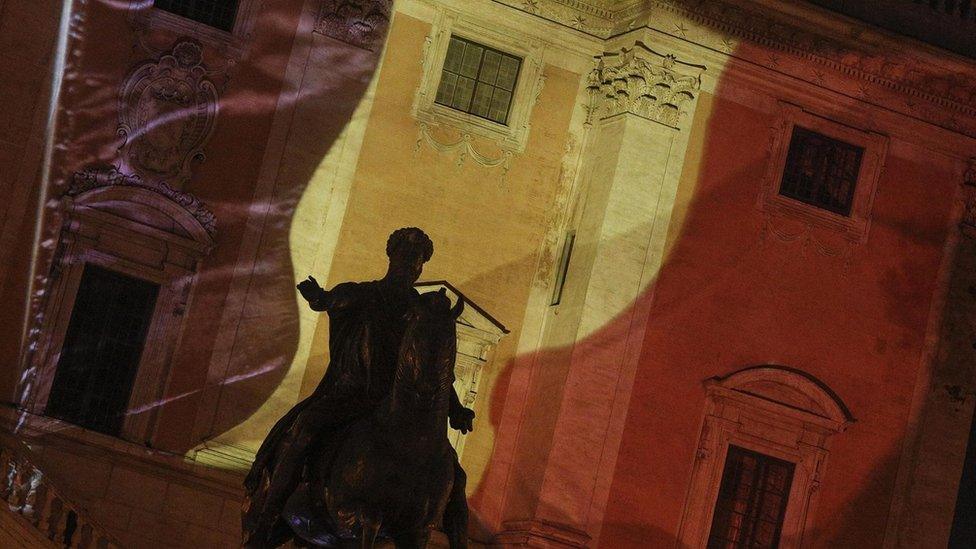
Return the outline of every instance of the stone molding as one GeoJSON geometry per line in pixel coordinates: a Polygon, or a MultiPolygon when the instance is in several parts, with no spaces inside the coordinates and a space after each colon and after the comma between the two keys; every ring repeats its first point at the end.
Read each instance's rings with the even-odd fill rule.
{"type": "Polygon", "coordinates": [[[421,126],[421,134],[433,127],[455,128],[463,135],[488,139],[511,156],[524,151],[531,128],[530,119],[535,106],[539,100],[545,83],[544,42],[513,27],[503,27],[491,24],[482,16],[440,8],[433,21],[430,35],[426,37],[421,54],[422,78],[414,98],[411,113],[421,126]],[[502,124],[438,104],[435,100],[450,40],[455,35],[522,58],[522,63],[513,94],[507,124],[502,124]]]}
{"type": "MultiPolygon", "coordinates": [[[[855,121],[842,118],[835,120],[827,116],[838,116],[834,113],[815,112],[785,101],[778,101],[777,121],[771,127],[768,143],[766,169],[756,206],[765,214],[764,232],[771,227],[771,217],[784,217],[799,221],[806,227],[804,240],[810,235],[810,228],[817,227],[837,234],[849,242],[859,244],[866,242],[870,226],[872,206],[878,183],[887,158],[888,137],[879,133],[858,127],[855,121]],[[864,151],[855,187],[850,214],[845,216],[783,196],[779,192],[793,131],[796,125],[845,142],[862,147],[864,151]]],[[[839,248],[817,244],[818,251],[825,256],[850,254],[851,249],[843,251],[839,248]]],[[[791,235],[785,238],[783,232],[772,228],[772,232],[784,241],[794,241],[800,237],[791,235]]]]}
{"type": "Polygon", "coordinates": [[[153,7],[153,3],[140,0],[130,0],[128,19],[137,36],[138,44],[152,55],[157,56],[162,52],[154,43],[153,35],[155,30],[164,30],[169,35],[192,37],[213,50],[226,60],[228,68],[243,59],[251,42],[256,19],[263,0],[239,0],[234,24],[230,32],[215,28],[203,23],[153,7]]]}
{"type": "Polygon", "coordinates": [[[847,429],[855,420],[844,403],[823,383],[800,371],[779,366],[758,366],[740,370],[724,377],[705,379],[706,408],[678,537],[680,547],[705,548],[729,445],[735,445],[794,463],[795,467],[780,543],[784,549],[809,546],[809,538],[804,539],[812,524],[832,438],[847,429]]]}
{"type": "Polygon", "coordinates": [[[326,0],[321,4],[315,25],[315,32],[367,50],[374,51],[381,48],[389,25],[392,12],[392,0],[326,0]]]}
{"type": "Polygon", "coordinates": [[[537,547],[560,548],[586,548],[591,540],[589,535],[584,532],[568,526],[539,520],[526,520],[524,521],[511,521],[503,523],[503,531],[495,536],[492,546],[501,547],[537,547]]]}
{"type": "Polygon", "coordinates": [[[909,49],[903,40],[890,33],[856,22],[845,22],[842,15],[829,25],[816,6],[799,6],[768,0],[734,2],[719,0],[705,2],[688,0],[650,0],[623,3],[614,9],[599,9],[587,3],[570,0],[493,0],[511,7],[604,39],[641,26],[646,26],[726,55],[743,58],[762,66],[822,86],[828,86],[865,101],[878,104],[939,125],[953,131],[976,136],[976,64],[953,54],[938,55],[936,48],[909,49]],[[763,46],[765,52],[748,52],[738,47],[740,40],[763,46]],[[854,80],[855,84],[824,83],[834,78],[854,80]]]}
{"type": "Polygon", "coordinates": [[[179,189],[191,175],[192,163],[205,160],[203,149],[213,133],[218,113],[218,93],[202,61],[202,48],[199,42],[184,38],[176,41],[171,50],[154,59],[141,62],[127,76],[119,91],[119,121],[117,132],[122,140],[119,150],[124,171],[179,189]]]}
{"type": "Polygon", "coordinates": [[[96,188],[105,187],[135,187],[151,191],[168,199],[183,208],[197,220],[211,238],[216,237],[216,217],[198,198],[189,193],[174,189],[163,182],[148,182],[136,175],[126,175],[113,166],[92,166],[74,174],[66,194],[68,196],[74,197],[96,188]]]}
{"type": "Polygon", "coordinates": [[[620,52],[608,52],[597,57],[597,66],[587,77],[588,83],[589,101],[587,105],[587,122],[600,118],[605,118],[624,113],[631,113],[676,128],[688,112],[688,103],[694,101],[701,87],[701,73],[705,70],[704,66],[680,62],[671,54],[659,54],[638,40],[632,48],[622,48],[620,52]]]}

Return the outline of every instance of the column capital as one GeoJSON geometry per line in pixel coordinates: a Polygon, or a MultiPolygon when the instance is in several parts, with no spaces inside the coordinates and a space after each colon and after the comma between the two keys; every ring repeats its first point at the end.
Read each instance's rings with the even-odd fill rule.
{"type": "Polygon", "coordinates": [[[701,74],[706,70],[705,66],[688,63],[678,60],[675,55],[658,53],[637,40],[632,47],[623,47],[618,51],[604,53],[595,57],[596,66],[587,76],[588,102],[586,106],[588,122],[624,113],[631,113],[676,128],[688,112],[701,87],[701,74]]]}

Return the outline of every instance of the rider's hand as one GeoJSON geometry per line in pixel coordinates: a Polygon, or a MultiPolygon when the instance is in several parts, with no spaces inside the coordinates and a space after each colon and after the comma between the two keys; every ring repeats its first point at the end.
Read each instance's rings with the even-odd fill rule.
{"type": "Polygon", "coordinates": [[[322,292],[322,289],[319,285],[314,277],[310,276],[305,280],[301,281],[297,286],[297,288],[304,299],[310,303],[312,303],[319,298],[322,292]]]}
{"type": "Polygon", "coordinates": [[[473,430],[473,420],[475,416],[474,411],[468,408],[462,407],[450,415],[449,421],[451,428],[458,430],[465,434],[473,430]]]}

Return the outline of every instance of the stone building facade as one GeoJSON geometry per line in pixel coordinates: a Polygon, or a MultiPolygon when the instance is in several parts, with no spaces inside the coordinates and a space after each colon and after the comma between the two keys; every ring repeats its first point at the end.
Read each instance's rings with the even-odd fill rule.
{"type": "Polygon", "coordinates": [[[972,3],[896,1],[882,14],[865,2],[758,0],[262,0],[214,1],[0,0],[0,166],[0,311],[2,494],[11,507],[0,514],[0,542],[43,547],[51,539],[77,546],[238,546],[242,475],[273,422],[314,389],[328,365],[328,319],[301,306],[293,285],[311,273],[325,286],[383,275],[385,237],[398,226],[421,226],[436,244],[420,290],[442,288],[471,305],[460,320],[457,388],[477,415],[474,433],[451,436],[467,472],[474,544],[503,547],[704,547],[718,542],[787,547],[944,547],[964,538],[976,459],[969,444],[976,390],[973,356],[976,256],[976,52],[964,37],[976,35],[972,3]]]}

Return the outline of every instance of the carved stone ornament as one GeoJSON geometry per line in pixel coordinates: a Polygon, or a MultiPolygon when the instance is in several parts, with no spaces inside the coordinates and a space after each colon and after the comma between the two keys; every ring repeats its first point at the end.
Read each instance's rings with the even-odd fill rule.
{"type": "Polygon", "coordinates": [[[374,51],[380,48],[387,31],[392,11],[392,0],[326,0],[322,3],[317,19],[315,31],[319,33],[352,45],[369,50],[374,51]]]}
{"type": "Polygon", "coordinates": [[[189,39],[179,39],[169,52],[164,53],[157,59],[142,62],[131,71],[122,86],[119,97],[119,120],[118,133],[122,140],[120,150],[123,170],[138,175],[145,180],[157,181],[179,189],[190,176],[192,163],[204,159],[203,149],[213,132],[218,112],[218,96],[215,86],[208,78],[208,71],[202,63],[201,45],[189,39]]]}
{"type": "Polygon", "coordinates": [[[963,191],[965,202],[963,216],[960,224],[963,234],[972,238],[976,238],[976,158],[972,158],[968,162],[963,181],[964,186],[963,191]]]}
{"type": "Polygon", "coordinates": [[[689,103],[696,99],[701,83],[700,74],[706,67],[679,62],[673,55],[661,55],[638,41],[633,48],[624,48],[618,53],[606,53],[597,57],[597,66],[588,76],[589,101],[587,107],[589,121],[624,113],[631,113],[675,128],[687,112],[689,103]]]}
{"type": "Polygon", "coordinates": [[[144,180],[137,175],[127,175],[121,172],[114,166],[92,166],[74,174],[66,194],[68,196],[74,197],[93,189],[102,187],[121,186],[136,187],[154,192],[177,204],[191,214],[200,224],[212,238],[216,236],[216,217],[199,199],[188,193],[174,189],[164,182],[144,180]]]}

